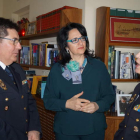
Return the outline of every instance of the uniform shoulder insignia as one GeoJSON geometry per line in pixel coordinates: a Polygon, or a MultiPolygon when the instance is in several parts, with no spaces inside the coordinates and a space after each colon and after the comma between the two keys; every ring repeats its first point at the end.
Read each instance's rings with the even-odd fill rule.
{"type": "Polygon", "coordinates": [[[27,84],[27,80],[26,79],[22,81],[22,85],[27,84]]]}

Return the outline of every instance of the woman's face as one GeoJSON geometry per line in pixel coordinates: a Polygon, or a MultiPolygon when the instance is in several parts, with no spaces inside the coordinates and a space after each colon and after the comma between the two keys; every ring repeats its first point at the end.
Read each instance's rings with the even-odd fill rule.
{"type": "MultiPolygon", "coordinates": [[[[73,58],[76,56],[83,55],[86,49],[86,41],[84,41],[80,39],[79,40],[77,43],[67,42],[67,46],[66,49],[68,49],[70,53],[72,59],[73,58]]],[[[68,40],[75,39],[73,38],[78,38],[82,37],[82,36],[79,31],[75,28],[75,29],[70,30],[68,36],[68,40]]]]}

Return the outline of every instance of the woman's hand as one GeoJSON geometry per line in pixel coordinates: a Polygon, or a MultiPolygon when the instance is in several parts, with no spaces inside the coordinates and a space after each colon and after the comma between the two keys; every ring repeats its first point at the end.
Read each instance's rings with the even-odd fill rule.
{"type": "Polygon", "coordinates": [[[93,113],[99,109],[99,107],[97,103],[95,102],[90,102],[90,103],[81,108],[81,111],[88,113],[93,113]]]}
{"type": "Polygon", "coordinates": [[[90,101],[89,100],[78,98],[83,94],[83,90],[82,92],[74,96],[66,101],[66,108],[67,108],[77,111],[81,111],[81,108],[90,103],[90,101]]]}

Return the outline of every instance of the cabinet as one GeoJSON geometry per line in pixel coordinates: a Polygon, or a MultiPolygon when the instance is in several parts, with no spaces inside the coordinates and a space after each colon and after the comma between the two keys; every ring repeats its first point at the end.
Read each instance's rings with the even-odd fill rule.
{"type": "MultiPolygon", "coordinates": [[[[38,112],[39,112],[41,124],[43,137],[42,140],[55,140],[55,136],[53,130],[53,125],[55,112],[51,111],[45,109],[43,102],[43,100],[34,96],[35,100],[36,98],[38,112]]],[[[108,113],[107,115],[106,113],[107,130],[106,128],[105,135],[105,140],[113,140],[115,132],[118,130],[120,122],[122,121],[124,117],[118,117],[117,118],[116,113],[112,114],[108,113]]]]}
{"type": "Polygon", "coordinates": [[[114,138],[114,136],[116,132],[119,128],[119,124],[121,123],[124,118],[125,117],[118,117],[116,113],[114,112],[112,113],[110,113],[106,114],[106,118],[107,128],[105,132],[105,139],[103,140],[113,140],[114,138]]]}
{"type": "MultiPolygon", "coordinates": [[[[60,22],[60,28],[64,26],[68,23],[71,22],[82,23],[82,9],[65,9],[61,11],[60,22]]],[[[35,34],[31,35],[27,35],[27,36],[20,37],[21,41],[21,44],[24,45],[29,45],[29,41],[32,40],[47,38],[52,37],[56,37],[59,30],[58,28],[57,30],[53,30],[42,33],[35,34]]],[[[45,67],[40,66],[24,65],[21,64],[22,67],[27,70],[27,69],[32,68],[43,69],[50,70],[50,67],[43,66],[45,67]]]]}
{"type": "MultiPolygon", "coordinates": [[[[96,36],[95,51],[95,55],[96,53],[97,57],[100,57],[105,64],[108,69],[108,54],[109,46],[117,46],[121,48],[122,48],[122,45],[125,49],[129,48],[134,49],[132,48],[136,49],[140,48],[140,43],[131,42],[127,43],[129,42],[120,42],[110,41],[110,7],[99,7],[98,9],[97,7],[96,16],[96,36]]],[[[136,82],[140,81],[140,79],[112,79],[112,82],[136,82]]]]}

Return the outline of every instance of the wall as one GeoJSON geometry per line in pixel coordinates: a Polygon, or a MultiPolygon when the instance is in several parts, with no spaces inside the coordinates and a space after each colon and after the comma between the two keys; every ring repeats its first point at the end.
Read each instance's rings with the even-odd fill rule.
{"type": "Polygon", "coordinates": [[[3,17],[3,0],[0,0],[0,17],[3,17]]]}
{"type": "Polygon", "coordinates": [[[3,14],[4,12],[3,16],[6,18],[11,18],[12,13],[13,13],[24,7],[28,6],[28,4],[30,8],[29,19],[31,21],[35,21],[37,16],[51,11],[55,9],[59,8],[66,5],[75,7],[79,8],[83,10],[83,22],[84,24],[84,19],[85,15],[84,17],[85,9],[85,0],[75,0],[77,1],[73,0],[9,0],[11,1],[7,0],[4,0],[4,5],[3,14]]]}
{"type": "MultiPolygon", "coordinates": [[[[136,10],[140,10],[140,0],[132,0],[134,1],[130,0],[98,0],[98,2],[95,0],[85,0],[85,26],[87,30],[90,43],[90,48],[94,50],[95,48],[95,39],[96,23],[96,8],[100,7],[101,6],[105,6],[115,8],[120,8],[136,10]]],[[[117,85],[118,88],[122,90],[126,93],[130,93],[137,84],[137,82],[118,82],[120,83],[115,82],[112,84],[117,85]]]]}

